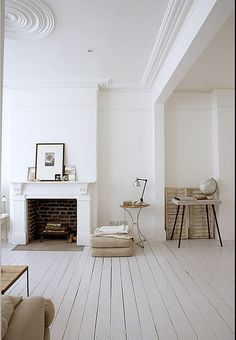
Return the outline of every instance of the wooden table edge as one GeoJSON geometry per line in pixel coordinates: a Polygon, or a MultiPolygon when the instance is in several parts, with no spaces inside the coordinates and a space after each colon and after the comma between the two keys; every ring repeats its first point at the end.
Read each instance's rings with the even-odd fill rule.
{"type": "MultiPolygon", "coordinates": [[[[9,267],[13,269],[14,268],[23,268],[21,272],[19,273],[18,274],[4,289],[1,289],[1,294],[3,294],[19,279],[26,271],[27,273],[27,296],[28,294],[28,266],[17,266],[11,265],[13,266],[9,265],[1,265],[1,270],[1,274],[5,272],[3,271],[2,270],[4,267],[8,267],[9,269],[9,267]]],[[[17,273],[13,271],[9,272],[7,273],[17,273]]]]}

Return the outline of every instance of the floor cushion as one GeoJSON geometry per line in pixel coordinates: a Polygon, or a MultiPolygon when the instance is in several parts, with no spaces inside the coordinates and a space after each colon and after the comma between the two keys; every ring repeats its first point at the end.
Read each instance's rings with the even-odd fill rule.
{"type": "Polygon", "coordinates": [[[121,235],[117,235],[117,237],[114,233],[114,235],[105,235],[97,236],[93,235],[91,236],[91,240],[92,256],[101,257],[124,256],[132,256],[134,253],[134,245],[133,247],[134,242],[133,235],[131,234],[121,235]]]}
{"type": "Polygon", "coordinates": [[[118,247],[110,248],[106,247],[102,248],[92,248],[92,256],[99,257],[118,257],[129,256],[133,256],[134,252],[134,247],[133,246],[129,247],[117,248],[118,247]]]}

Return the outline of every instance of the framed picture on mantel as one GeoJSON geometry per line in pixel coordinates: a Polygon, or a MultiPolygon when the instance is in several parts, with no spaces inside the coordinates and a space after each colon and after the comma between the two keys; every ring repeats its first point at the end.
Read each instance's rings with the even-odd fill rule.
{"type": "Polygon", "coordinates": [[[65,143],[36,143],[36,149],[35,172],[35,179],[42,181],[55,181],[56,179],[55,175],[59,175],[62,179],[63,174],[64,164],[64,157],[65,143]]]}
{"type": "Polygon", "coordinates": [[[71,181],[75,181],[76,179],[76,170],[75,166],[66,166],[65,169],[65,176],[66,176],[69,178],[66,180],[71,181]]]}

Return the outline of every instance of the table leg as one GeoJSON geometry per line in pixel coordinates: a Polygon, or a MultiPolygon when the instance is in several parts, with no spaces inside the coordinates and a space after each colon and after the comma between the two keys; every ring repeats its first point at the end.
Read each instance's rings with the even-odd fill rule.
{"type": "Polygon", "coordinates": [[[29,277],[28,266],[27,268],[27,272],[26,270],[27,276],[27,297],[29,297],[29,277]]]}
{"type": "Polygon", "coordinates": [[[131,218],[132,225],[131,228],[131,232],[133,229],[133,227],[135,223],[134,224],[134,220],[132,215],[128,209],[123,207],[124,210],[128,213],[131,218]]]}
{"type": "Polygon", "coordinates": [[[6,223],[5,227],[6,237],[5,236],[6,243],[8,239],[8,221],[6,218],[6,222],[4,223],[6,223]]]}
{"type": "Polygon", "coordinates": [[[141,209],[140,207],[136,218],[136,222],[134,222],[134,218],[130,211],[127,208],[123,207],[124,210],[127,211],[131,218],[132,224],[131,231],[133,231],[133,228],[136,224],[137,230],[137,232],[139,241],[136,241],[136,243],[142,247],[143,248],[144,248],[143,241],[147,240],[146,239],[145,237],[141,232],[139,228],[139,223],[138,225],[139,217],[142,207],[141,209]],[[142,238],[143,236],[143,240],[142,238]]]}
{"type": "Polygon", "coordinates": [[[143,239],[143,241],[146,241],[146,237],[141,233],[139,226],[139,215],[141,211],[141,208],[140,208],[138,213],[137,216],[137,228],[140,235],[142,235],[143,239]]]}
{"type": "Polygon", "coordinates": [[[178,248],[180,248],[181,238],[182,234],[182,230],[184,217],[185,209],[185,205],[183,205],[183,209],[181,223],[180,233],[179,237],[179,241],[178,248]]]}
{"type": "Polygon", "coordinates": [[[206,214],[207,218],[208,232],[208,236],[210,240],[210,232],[209,219],[208,211],[208,207],[206,204],[206,214]]]}
{"type": "Polygon", "coordinates": [[[136,223],[138,235],[140,242],[138,244],[143,248],[144,248],[143,241],[147,240],[146,239],[145,237],[141,232],[139,228],[139,222],[138,224],[139,219],[139,215],[141,210],[141,208],[140,208],[137,215],[136,223]],[[142,238],[143,236],[143,240],[142,238]]]}
{"type": "Polygon", "coordinates": [[[222,241],[220,233],[217,219],[214,205],[212,205],[212,208],[216,224],[218,234],[221,247],[223,247],[222,241]]]}
{"type": "Polygon", "coordinates": [[[171,236],[170,240],[171,239],[172,241],[174,233],[176,225],[178,215],[180,207],[180,205],[178,205],[175,219],[173,228],[171,236]]]}

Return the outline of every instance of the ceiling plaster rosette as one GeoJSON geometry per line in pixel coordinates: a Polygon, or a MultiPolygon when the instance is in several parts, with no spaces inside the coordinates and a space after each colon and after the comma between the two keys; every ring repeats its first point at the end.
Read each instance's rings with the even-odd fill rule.
{"type": "Polygon", "coordinates": [[[36,40],[41,39],[47,36],[51,33],[54,28],[54,19],[52,14],[48,7],[40,0],[6,0],[5,7],[5,36],[7,39],[20,40],[36,40]]]}

